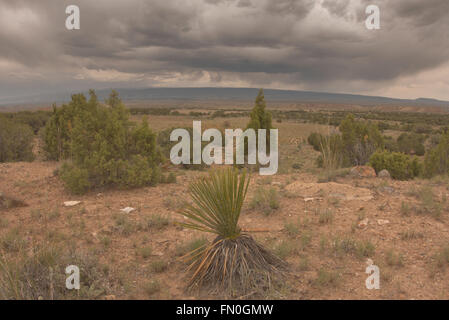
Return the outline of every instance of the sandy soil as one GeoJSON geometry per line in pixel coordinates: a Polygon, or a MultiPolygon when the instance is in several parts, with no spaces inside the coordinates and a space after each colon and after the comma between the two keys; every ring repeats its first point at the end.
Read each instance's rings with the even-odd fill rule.
{"type": "MultiPolygon", "coordinates": [[[[282,245],[289,247],[285,255],[291,272],[284,288],[265,297],[269,298],[292,299],[449,299],[449,274],[444,266],[437,266],[436,256],[449,242],[448,212],[444,202],[448,192],[446,182],[429,185],[442,207],[441,215],[438,219],[428,214],[405,212],[403,202],[412,208],[420,206],[419,191],[428,181],[398,182],[376,178],[354,179],[349,177],[339,178],[336,182],[318,183],[315,176],[305,173],[277,175],[272,178],[253,177],[247,203],[251,203],[251,197],[257,187],[278,189],[280,207],[267,214],[258,209],[250,209],[248,204],[242,213],[241,227],[274,251],[282,245]],[[339,239],[351,239],[357,243],[371,242],[375,249],[368,256],[351,251],[340,252],[334,248],[339,239]],[[367,258],[381,269],[381,290],[369,290],[365,288],[367,258]],[[330,212],[332,219],[323,219],[323,212],[330,212]],[[292,232],[285,226],[290,223],[294,227],[292,232]]],[[[0,190],[5,195],[24,201],[27,206],[0,210],[0,216],[3,221],[0,231],[0,238],[13,228],[19,228],[21,236],[25,237],[28,250],[39,244],[59,243],[94,252],[102,264],[108,267],[112,285],[103,296],[119,299],[175,299],[220,298],[197,292],[189,293],[185,291],[185,265],[178,260],[179,248],[191,240],[203,236],[193,231],[184,229],[173,223],[183,219],[176,211],[188,197],[187,190],[188,183],[204,172],[178,171],[177,183],[133,190],[99,190],[80,197],[68,194],[54,172],[60,164],[51,162],[0,164],[0,190]],[[170,225],[159,230],[147,230],[137,227],[155,213],[170,218],[170,225]],[[162,285],[160,292],[149,295],[143,284],[152,279],[157,279],[162,285]],[[126,220],[132,227],[132,232],[124,234],[117,225],[117,218],[126,214],[126,220]],[[168,268],[159,274],[150,270],[151,262],[161,260],[168,262],[168,268]],[[144,258],[137,253],[142,246],[151,246],[151,256],[144,258]],[[62,203],[71,200],[82,201],[78,206],[67,208],[62,203]],[[138,209],[128,215],[119,210],[128,206],[138,209]],[[104,240],[107,236],[110,243],[106,246],[104,240]]]]}

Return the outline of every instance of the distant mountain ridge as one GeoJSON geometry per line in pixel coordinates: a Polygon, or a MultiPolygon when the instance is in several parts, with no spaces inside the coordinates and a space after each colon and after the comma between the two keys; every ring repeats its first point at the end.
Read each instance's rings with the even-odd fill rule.
{"type": "MultiPolygon", "coordinates": [[[[420,106],[445,107],[449,108],[449,102],[433,99],[425,98],[421,98],[413,100],[409,99],[400,99],[376,96],[306,91],[285,90],[271,89],[264,89],[265,95],[267,101],[291,102],[302,103],[319,103],[346,104],[368,106],[383,105],[420,106]]],[[[194,88],[161,88],[136,88],[132,89],[126,88],[116,89],[124,101],[179,100],[245,100],[252,101],[257,95],[259,89],[255,88],[218,88],[214,87],[194,88]]],[[[46,94],[4,98],[0,98],[0,105],[59,103],[70,101],[70,93],[58,93],[52,95],[46,94]]],[[[95,90],[100,99],[105,99],[109,94],[111,89],[95,90]]]]}

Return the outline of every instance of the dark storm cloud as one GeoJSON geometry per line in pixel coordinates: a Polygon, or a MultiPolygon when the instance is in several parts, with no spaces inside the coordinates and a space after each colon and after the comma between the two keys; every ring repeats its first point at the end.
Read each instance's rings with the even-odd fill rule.
{"type": "Polygon", "coordinates": [[[447,22],[449,21],[448,17],[449,9],[449,1],[445,0],[428,0],[424,1],[418,0],[410,0],[406,2],[401,2],[395,3],[394,7],[395,11],[400,18],[407,18],[412,23],[417,26],[426,26],[441,22],[446,23],[446,28],[448,27],[447,22]]]}
{"type": "Polygon", "coordinates": [[[322,6],[327,9],[333,14],[340,16],[344,16],[347,14],[347,10],[350,3],[350,0],[325,0],[322,2],[322,6]]]}
{"type": "Polygon", "coordinates": [[[302,18],[306,16],[315,5],[315,0],[305,0],[301,1],[293,0],[278,0],[276,1],[270,1],[267,3],[265,8],[269,14],[276,14],[285,16],[288,15],[294,15],[298,18],[302,18]]]}
{"type": "Polygon", "coordinates": [[[108,87],[161,85],[165,86],[210,85],[215,86],[226,85],[271,86],[320,90],[365,91],[386,87],[396,80],[444,65],[449,59],[448,14],[449,0],[385,0],[381,1],[355,0],[164,0],[93,1],[87,0],[56,1],[52,0],[0,0],[0,97],[15,90],[34,90],[60,88],[108,87]],[[366,5],[375,3],[381,7],[381,31],[367,31],[364,26],[366,5]],[[81,8],[81,31],[66,31],[65,26],[65,6],[75,4],[81,8]]]}

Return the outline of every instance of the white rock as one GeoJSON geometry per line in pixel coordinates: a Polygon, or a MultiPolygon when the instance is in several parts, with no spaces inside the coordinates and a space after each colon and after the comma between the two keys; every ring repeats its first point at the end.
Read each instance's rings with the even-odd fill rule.
{"type": "Polygon", "coordinates": [[[390,223],[390,221],[388,220],[378,219],[377,221],[378,225],[385,225],[390,223]]]}
{"type": "Polygon", "coordinates": [[[72,207],[77,205],[81,203],[81,201],[66,201],[65,203],[64,201],[64,206],[67,207],[72,207]]]}
{"type": "Polygon", "coordinates": [[[358,223],[358,227],[360,228],[364,228],[368,226],[369,220],[367,217],[366,219],[364,219],[358,223]]]}
{"type": "Polygon", "coordinates": [[[131,207],[127,207],[120,210],[121,211],[128,214],[136,210],[136,209],[131,207]]]}

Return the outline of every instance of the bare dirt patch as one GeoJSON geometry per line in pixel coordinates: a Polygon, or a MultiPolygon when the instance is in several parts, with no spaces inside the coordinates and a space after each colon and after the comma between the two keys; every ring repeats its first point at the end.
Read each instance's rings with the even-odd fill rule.
{"type": "Polygon", "coordinates": [[[296,194],[301,197],[306,199],[311,198],[320,198],[327,197],[336,198],[349,201],[352,200],[368,201],[373,199],[373,195],[371,190],[364,188],[356,187],[346,184],[332,182],[326,183],[304,183],[300,181],[297,181],[285,187],[285,189],[288,191],[296,194]]]}
{"type": "MultiPolygon", "coordinates": [[[[304,173],[279,174],[269,179],[253,175],[247,203],[259,187],[276,190],[279,206],[267,214],[259,209],[251,209],[247,204],[242,214],[240,225],[256,239],[288,262],[291,274],[281,291],[274,292],[266,298],[290,299],[449,299],[449,274],[442,250],[449,242],[448,212],[443,199],[449,195],[446,184],[419,180],[407,182],[387,181],[375,178],[363,179],[339,178],[337,182],[317,183],[315,175],[304,173]],[[418,194],[423,187],[431,188],[442,209],[441,215],[437,218],[412,208],[423,206],[418,194]],[[381,290],[369,290],[365,288],[367,258],[381,268],[381,290]],[[365,228],[358,228],[357,223],[364,219],[368,221],[365,228]],[[320,199],[315,201],[303,201],[308,197],[320,199]],[[388,220],[388,224],[378,224],[379,220],[388,220]]],[[[181,228],[175,223],[184,219],[176,212],[188,198],[187,189],[189,182],[207,172],[177,170],[177,183],[132,190],[100,190],[76,198],[68,193],[54,173],[60,164],[49,162],[4,164],[0,165],[1,188],[27,203],[28,207],[9,208],[1,212],[0,241],[10,240],[12,230],[16,230],[15,237],[23,247],[23,251],[2,251],[5,257],[13,259],[40,246],[57,246],[64,250],[75,248],[95,258],[108,286],[99,294],[91,297],[99,299],[177,299],[220,298],[199,292],[186,292],[186,266],[178,259],[182,254],[206,240],[212,241],[214,237],[181,228]],[[78,206],[64,207],[64,201],[82,201],[78,206]],[[128,206],[137,209],[128,214],[119,211],[128,206]]]]}

